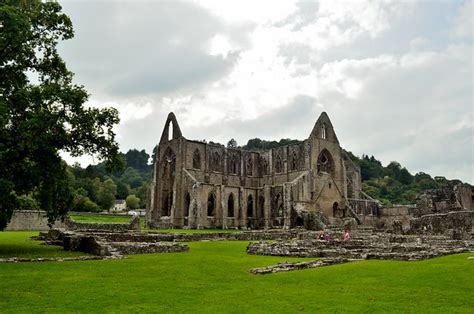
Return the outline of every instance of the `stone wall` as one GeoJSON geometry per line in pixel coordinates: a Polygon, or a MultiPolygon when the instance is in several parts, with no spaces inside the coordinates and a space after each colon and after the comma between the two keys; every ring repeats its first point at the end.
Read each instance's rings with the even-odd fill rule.
{"type": "MultiPolygon", "coordinates": [[[[36,230],[49,230],[48,219],[45,211],[30,211],[28,210],[20,211],[16,210],[18,211],[14,211],[13,215],[10,221],[7,226],[4,230],[7,231],[36,230]]],[[[66,227],[65,223],[57,220],[53,226],[55,228],[64,228],[66,227]]]]}
{"type": "Polygon", "coordinates": [[[454,212],[426,215],[410,220],[410,231],[414,233],[441,234],[446,234],[456,238],[470,238],[474,223],[474,211],[452,211],[454,212]]]}

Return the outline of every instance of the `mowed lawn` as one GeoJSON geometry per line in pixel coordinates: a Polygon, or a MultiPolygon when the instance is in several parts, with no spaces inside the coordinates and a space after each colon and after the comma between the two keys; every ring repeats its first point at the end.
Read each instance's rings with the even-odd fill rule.
{"type": "MultiPolygon", "coordinates": [[[[361,261],[321,268],[266,275],[253,275],[248,272],[249,268],[268,265],[287,260],[300,260],[281,257],[257,256],[247,255],[245,249],[248,241],[189,242],[191,251],[187,253],[133,255],[121,260],[0,264],[0,313],[37,312],[203,312],[211,313],[230,312],[238,313],[345,312],[395,312],[414,313],[427,312],[450,313],[460,312],[474,313],[474,261],[466,258],[474,254],[461,254],[415,262],[383,261],[361,261]]],[[[0,236],[0,249],[15,237],[26,239],[32,232],[2,232],[0,236]]]]}

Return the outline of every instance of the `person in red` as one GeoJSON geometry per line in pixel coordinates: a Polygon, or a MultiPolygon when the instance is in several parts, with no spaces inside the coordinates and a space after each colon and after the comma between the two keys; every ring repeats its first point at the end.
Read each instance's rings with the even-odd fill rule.
{"type": "Polygon", "coordinates": [[[350,240],[350,235],[348,230],[346,230],[343,237],[344,241],[346,241],[350,240]]]}

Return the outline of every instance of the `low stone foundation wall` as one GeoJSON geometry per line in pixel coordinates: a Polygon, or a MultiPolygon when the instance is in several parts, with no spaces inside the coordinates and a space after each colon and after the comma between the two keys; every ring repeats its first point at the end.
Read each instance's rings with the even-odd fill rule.
{"type": "Polygon", "coordinates": [[[450,254],[470,251],[474,250],[474,241],[470,240],[462,241],[440,236],[414,236],[378,234],[364,240],[336,241],[304,240],[299,240],[272,242],[262,242],[250,243],[247,248],[248,254],[281,256],[304,257],[341,257],[349,259],[384,259],[407,260],[417,260],[450,254]]]}

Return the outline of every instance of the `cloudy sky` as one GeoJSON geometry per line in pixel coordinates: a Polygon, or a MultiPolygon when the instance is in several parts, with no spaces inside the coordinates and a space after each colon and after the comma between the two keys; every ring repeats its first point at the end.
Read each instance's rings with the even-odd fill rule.
{"type": "Polygon", "coordinates": [[[329,114],[342,146],[358,155],[366,154],[373,155],[384,163],[397,160],[413,173],[421,171],[474,183],[473,17],[473,1],[362,1],[339,2],[334,1],[306,2],[280,1],[95,1],[61,1],[64,10],[72,19],[76,34],[74,39],[61,44],[61,51],[70,69],[76,73],[76,82],[84,85],[91,95],[89,104],[93,106],[114,106],[120,110],[121,122],[116,129],[122,152],[132,148],[151,150],[159,140],[167,114],[171,111],[175,113],[184,136],[190,139],[205,139],[225,143],[232,137],[242,146],[248,139],[257,137],[270,140],[285,138],[306,139],[322,110],[329,114]]]}

